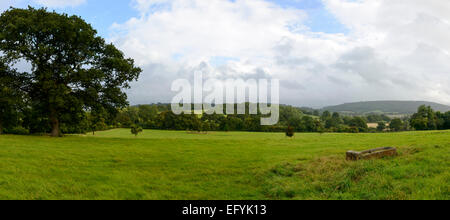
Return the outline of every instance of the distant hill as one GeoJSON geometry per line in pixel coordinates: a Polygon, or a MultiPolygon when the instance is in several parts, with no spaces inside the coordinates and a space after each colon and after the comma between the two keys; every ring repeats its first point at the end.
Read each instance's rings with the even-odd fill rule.
{"type": "Polygon", "coordinates": [[[327,110],[331,112],[344,112],[360,114],[371,113],[380,113],[403,114],[412,114],[417,112],[418,107],[422,105],[431,106],[435,111],[439,111],[444,112],[450,111],[450,106],[444,105],[437,103],[421,101],[373,101],[369,102],[348,103],[340,105],[326,107],[322,110],[327,110]]]}

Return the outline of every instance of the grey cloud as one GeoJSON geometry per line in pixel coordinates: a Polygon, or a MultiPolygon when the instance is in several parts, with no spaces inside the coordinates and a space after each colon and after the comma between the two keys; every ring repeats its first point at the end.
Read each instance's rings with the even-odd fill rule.
{"type": "Polygon", "coordinates": [[[292,80],[281,80],[280,82],[280,86],[283,88],[293,90],[304,90],[306,89],[305,86],[300,83],[297,82],[292,80]]]}
{"type": "Polygon", "coordinates": [[[177,72],[177,70],[169,68],[162,64],[150,64],[142,67],[143,71],[138,82],[133,82],[131,89],[127,92],[129,100],[132,105],[139,104],[146,104],[160,102],[169,102],[175,94],[170,90],[172,81],[176,79],[180,76],[181,72],[177,72]]]}
{"type": "Polygon", "coordinates": [[[362,47],[360,48],[356,48],[345,54],[341,56],[339,60],[332,66],[346,74],[345,77],[352,77],[352,75],[358,76],[365,80],[366,84],[377,84],[383,86],[388,86],[392,83],[392,79],[396,77],[396,73],[392,71],[393,67],[389,66],[386,62],[376,56],[374,49],[367,47],[362,47]]]}

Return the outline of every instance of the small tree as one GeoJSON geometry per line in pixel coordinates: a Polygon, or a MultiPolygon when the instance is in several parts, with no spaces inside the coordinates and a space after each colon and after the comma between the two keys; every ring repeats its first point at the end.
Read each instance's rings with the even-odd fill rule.
{"type": "Polygon", "coordinates": [[[105,130],[107,127],[104,117],[101,117],[103,116],[98,114],[92,113],[91,112],[88,116],[88,121],[89,127],[93,135],[95,135],[95,132],[101,130],[105,130]]]}
{"type": "Polygon", "coordinates": [[[429,106],[427,106],[423,105],[418,108],[418,112],[413,115],[410,120],[410,125],[417,130],[436,130],[438,126],[438,119],[436,114],[433,109],[429,106]]]}
{"type": "Polygon", "coordinates": [[[143,132],[143,131],[142,127],[136,125],[132,125],[131,128],[131,133],[133,134],[137,137],[139,133],[143,132]]]}
{"type": "Polygon", "coordinates": [[[403,121],[400,119],[393,119],[390,124],[389,126],[392,131],[402,131],[404,124],[403,126],[403,121]]]}
{"type": "Polygon", "coordinates": [[[378,131],[380,132],[384,131],[387,127],[385,122],[379,122],[377,128],[378,131]]]}
{"type": "Polygon", "coordinates": [[[326,111],[322,113],[321,120],[324,122],[330,118],[331,118],[332,115],[331,114],[329,111],[326,111]]]}
{"type": "Polygon", "coordinates": [[[352,133],[359,133],[360,130],[358,130],[360,129],[354,126],[352,126],[349,128],[349,132],[352,133]]]}
{"type": "Polygon", "coordinates": [[[320,133],[320,135],[324,134],[325,133],[325,129],[321,121],[319,120],[315,120],[314,122],[315,126],[315,130],[320,133]]]}
{"type": "Polygon", "coordinates": [[[286,136],[292,138],[293,137],[295,133],[294,132],[294,128],[292,126],[288,126],[286,133],[286,136]]]}
{"type": "Polygon", "coordinates": [[[359,131],[360,132],[366,132],[368,128],[367,121],[362,117],[357,117],[357,116],[353,118],[350,123],[350,127],[356,127],[359,131]]]}

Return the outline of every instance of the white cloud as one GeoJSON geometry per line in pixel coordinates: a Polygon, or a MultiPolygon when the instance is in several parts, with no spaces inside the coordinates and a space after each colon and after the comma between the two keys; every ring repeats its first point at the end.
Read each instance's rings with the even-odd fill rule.
{"type": "Polygon", "coordinates": [[[139,17],[133,18],[123,24],[114,24],[112,41],[130,56],[134,58],[144,69],[141,79],[130,92],[130,98],[133,103],[168,102],[174,94],[170,92],[170,83],[177,78],[190,78],[196,69],[203,69],[211,75],[224,77],[229,76],[272,76],[281,80],[281,102],[291,104],[320,106],[350,101],[396,99],[429,100],[450,104],[449,78],[450,32],[450,2],[438,0],[427,1],[417,0],[400,0],[396,1],[380,0],[353,1],[347,0],[323,0],[328,10],[335,15],[338,20],[351,31],[347,34],[312,33],[304,24],[308,13],[297,9],[283,8],[263,0],[208,0],[134,0],[134,6],[140,13],[139,17]]]}
{"type": "Polygon", "coordinates": [[[214,56],[255,58],[254,54],[261,56],[267,56],[268,50],[280,40],[280,36],[292,34],[287,30],[286,24],[300,21],[304,15],[300,10],[285,10],[260,0],[253,0],[247,1],[239,0],[234,3],[229,1],[219,0],[204,1],[198,0],[176,0],[172,1],[138,0],[136,7],[146,12],[142,17],[133,19],[124,25],[119,26],[128,32],[127,37],[115,40],[135,56],[141,64],[170,59],[174,54],[182,55],[181,60],[196,63],[214,56]],[[149,4],[154,2],[170,4],[171,8],[148,12],[149,4]]]}

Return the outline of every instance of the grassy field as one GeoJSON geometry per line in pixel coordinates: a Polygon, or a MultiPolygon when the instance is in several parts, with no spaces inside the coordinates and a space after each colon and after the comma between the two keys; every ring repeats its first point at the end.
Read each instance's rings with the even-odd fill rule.
{"type": "Polygon", "coordinates": [[[0,136],[0,199],[446,199],[450,199],[450,131],[390,133],[382,134],[297,134],[290,140],[280,133],[259,133],[221,132],[205,134],[189,134],[185,132],[159,131],[147,130],[136,138],[126,129],[118,129],[85,136],[69,136],[62,138],[55,138],[32,136],[0,136]],[[384,146],[399,147],[400,155],[395,158],[355,162],[345,162],[345,151],[350,150],[362,150],[384,146]]]}

